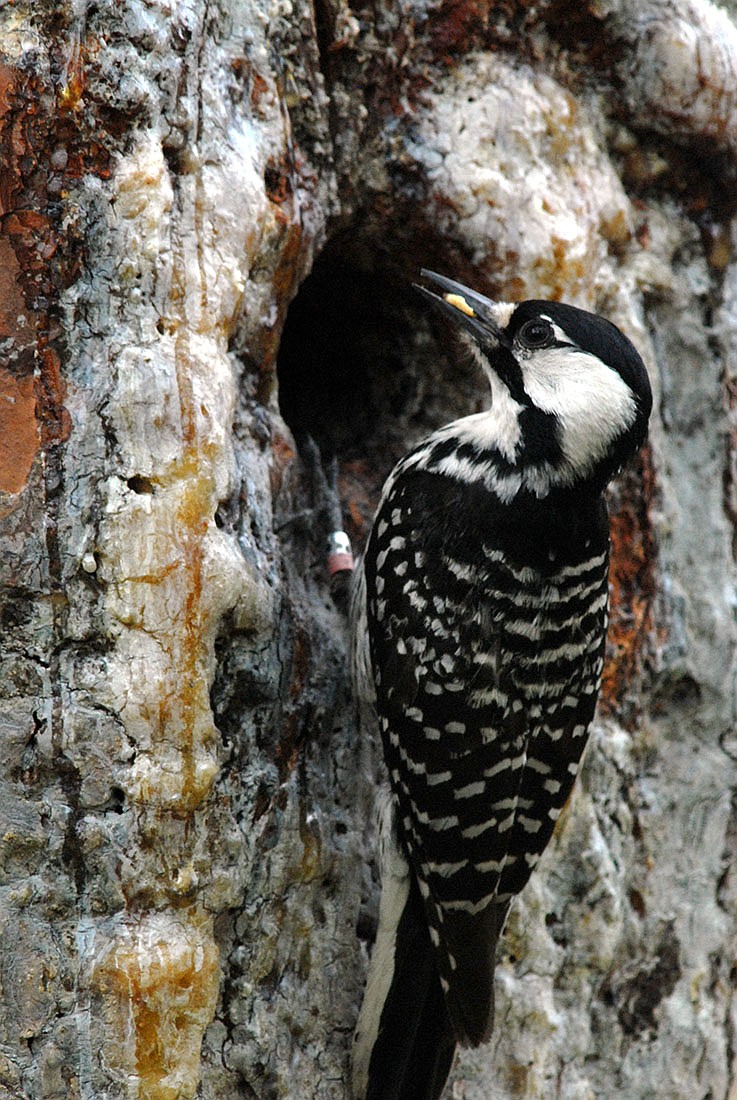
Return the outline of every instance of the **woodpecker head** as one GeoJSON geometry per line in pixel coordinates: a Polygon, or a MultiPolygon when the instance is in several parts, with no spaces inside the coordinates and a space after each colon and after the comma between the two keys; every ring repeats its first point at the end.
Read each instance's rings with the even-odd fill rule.
{"type": "Polygon", "coordinates": [[[586,482],[602,487],[644,441],[653,399],[646,369],[635,347],[613,324],[599,316],[560,302],[530,300],[518,304],[493,301],[448,278],[423,269],[422,276],[441,291],[441,295],[421,286],[416,289],[459,328],[462,338],[488,375],[492,393],[492,409],[449,426],[467,446],[496,451],[511,468],[520,471],[528,488],[543,496],[552,487],[572,487],[586,482]]]}

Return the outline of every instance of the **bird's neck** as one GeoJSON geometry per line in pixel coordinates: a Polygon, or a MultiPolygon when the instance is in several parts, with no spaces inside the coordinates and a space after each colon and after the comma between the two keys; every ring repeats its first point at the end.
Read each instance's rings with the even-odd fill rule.
{"type": "Polygon", "coordinates": [[[490,410],[462,418],[439,429],[417,446],[399,465],[405,470],[413,469],[441,475],[462,482],[482,485],[503,503],[510,503],[521,493],[529,493],[541,500],[557,487],[563,488],[571,480],[560,464],[561,457],[554,426],[544,415],[536,418],[534,410],[523,407],[507,395],[507,399],[497,402],[490,410]]]}
{"type": "Polygon", "coordinates": [[[611,409],[600,409],[584,417],[576,407],[569,415],[547,411],[530,402],[524,404],[513,397],[505,385],[497,379],[492,382],[492,404],[488,410],[461,418],[439,429],[417,446],[404,461],[407,467],[434,472],[462,481],[481,483],[504,503],[510,503],[523,493],[541,500],[552,494],[590,490],[598,496],[632,448],[629,421],[634,414],[628,405],[618,420],[611,409]]]}

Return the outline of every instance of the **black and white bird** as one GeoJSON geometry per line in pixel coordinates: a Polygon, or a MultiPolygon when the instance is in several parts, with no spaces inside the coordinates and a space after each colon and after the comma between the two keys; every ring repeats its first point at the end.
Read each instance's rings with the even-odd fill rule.
{"type": "Polygon", "coordinates": [[[381,826],[382,893],[377,936],[353,1046],[354,1100],[439,1100],[457,1044],[476,1046],[489,1038],[493,1026],[495,949],[512,899],[523,888],[546,846],[572,787],[593,717],[603,665],[608,609],[609,528],[603,492],[614,474],[644,442],[652,400],[646,368],[630,340],[604,318],[556,301],[495,302],[448,278],[423,270],[424,279],[442,293],[419,287],[424,297],[454,323],[489,380],[491,408],[438,429],[397,464],[384,487],[356,585],[353,613],[355,686],[360,700],[378,722],[390,787],[381,826]]]}

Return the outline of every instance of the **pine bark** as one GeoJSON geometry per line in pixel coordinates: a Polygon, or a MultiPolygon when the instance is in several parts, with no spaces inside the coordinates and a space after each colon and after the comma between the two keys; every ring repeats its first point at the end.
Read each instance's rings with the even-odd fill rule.
{"type": "Polygon", "coordinates": [[[601,704],[583,773],[551,847],[509,920],[497,975],[497,1028],[492,1044],[459,1058],[447,1094],[465,1100],[737,1098],[737,874],[736,590],[737,458],[737,7],[700,0],[543,0],[421,0],[350,7],[344,0],[37,0],[0,6],[0,837],[0,1098],[139,1100],[348,1099],[348,1055],[378,906],[372,810],[380,768],[376,746],[359,739],[348,689],[344,607],[325,575],[325,539],[336,519],[330,479],[336,467],[344,520],[359,549],[384,476],[404,450],[437,424],[484,406],[484,384],[408,288],[425,265],[496,296],[562,298],[611,316],[641,348],[658,395],[649,446],[612,489],[612,628],[601,704]]]}

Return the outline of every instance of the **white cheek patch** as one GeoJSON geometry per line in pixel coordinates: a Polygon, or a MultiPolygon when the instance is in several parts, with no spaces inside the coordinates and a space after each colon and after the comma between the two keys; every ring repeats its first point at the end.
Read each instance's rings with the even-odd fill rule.
{"type": "Polygon", "coordinates": [[[570,348],[552,348],[538,351],[522,364],[524,387],[536,407],[557,417],[560,425],[560,441],[566,466],[575,475],[585,474],[605,455],[614,440],[633,425],[637,411],[634,395],[620,375],[594,355],[570,348]]]}

